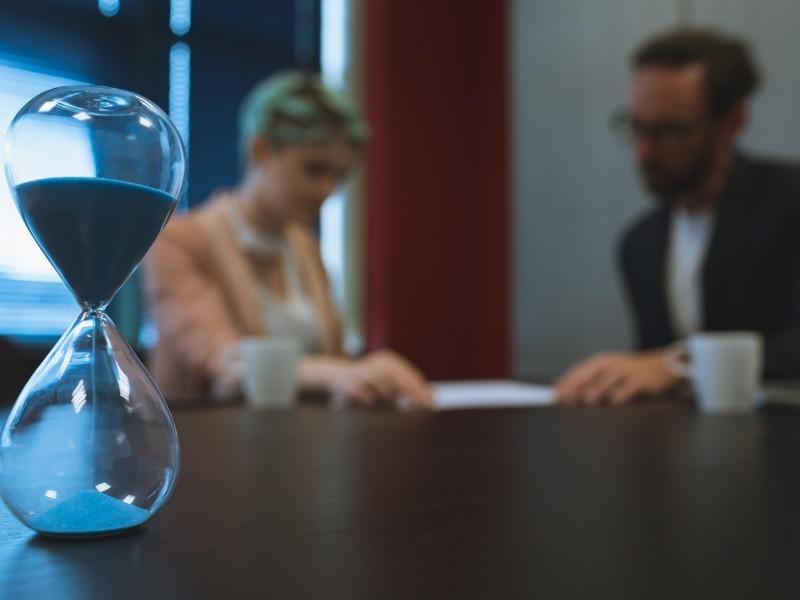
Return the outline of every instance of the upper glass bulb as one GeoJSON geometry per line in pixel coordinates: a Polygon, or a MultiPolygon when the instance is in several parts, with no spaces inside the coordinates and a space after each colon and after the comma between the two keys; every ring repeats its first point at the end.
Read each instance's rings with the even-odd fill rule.
{"type": "Polygon", "coordinates": [[[22,108],[9,127],[4,148],[7,180],[24,221],[52,264],[84,308],[103,308],[139,263],[175,207],[185,181],[186,162],[184,149],[178,133],[164,113],[150,101],[132,92],[100,86],[67,86],[50,90],[35,97],[22,108]]]}

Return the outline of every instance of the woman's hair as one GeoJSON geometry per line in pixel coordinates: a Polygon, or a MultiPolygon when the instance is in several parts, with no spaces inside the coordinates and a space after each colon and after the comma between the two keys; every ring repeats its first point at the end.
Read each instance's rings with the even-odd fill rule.
{"type": "Polygon", "coordinates": [[[360,146],[366,142],[368,136],[367,125],[356,106],[349,98],[326,87],[317,75],[298,71],[288,71],[276,74],[264,80],[249,92],[241,106],[239,116],[239,141],[242,158],[247,156],[253,139],[261,135],[274,147],[280,149],[287,146],[312,144],[325,142],[337,135],[342,135],[351,145],[360,146]]]}

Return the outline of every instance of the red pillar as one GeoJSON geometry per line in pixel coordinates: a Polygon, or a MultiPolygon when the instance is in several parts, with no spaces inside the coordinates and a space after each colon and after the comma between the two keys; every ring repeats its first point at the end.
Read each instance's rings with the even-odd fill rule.
{"type": "Polygon", "coordinates": [[[464,1],[452,0],[372,0],[366,3],[366,105],[371,127],[366,188],[366,277],[367,341],[370,348],[388,346],[411,358],[431,378],[507,376],[509,347],[509,197],[507,147],[506,5],[503,0],[464,1]]]}

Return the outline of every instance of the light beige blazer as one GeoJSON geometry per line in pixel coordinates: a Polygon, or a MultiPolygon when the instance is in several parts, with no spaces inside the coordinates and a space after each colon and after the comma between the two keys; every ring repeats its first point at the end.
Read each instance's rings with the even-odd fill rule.
{"type": "MultiPolygon", "coordinates": [[[[224,193],[213,197],[200,208],[171,219],[144,260],[142,272],[145,298],[158,326],[159,340],[149,357],[148,369],[166,397],[187,397],[208,395],[214,380],[221,376],[227,359],[243,337],[268,335],[269,324],[264,322],[262,306],[258,293],[256,276],[249,259],[237,242],[233,228],[225,214],[225,203],[234,201],[230,194],[224,193]]],[[[297,259],[301,284],[316,307],[322,353],[334,355],[342,354],[341,322],[333,304],[317,241],[312,231],[298,224],[286,225],[286,238],[297,259]]]]}

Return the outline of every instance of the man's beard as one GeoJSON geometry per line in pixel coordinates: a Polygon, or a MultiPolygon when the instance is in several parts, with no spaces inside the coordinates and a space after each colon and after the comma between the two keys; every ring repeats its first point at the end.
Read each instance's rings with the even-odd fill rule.
{"type": "Polygon", "coordinates": [[[652,193],[659,204],[668,206],[677,198],[691,193],[699,188],[709,177],[714,167],[714,146],[709,143],[702,150],[697,159],[685,173],[672,173],[665,171],[657,164],[640,163],[638,168],[648,190],[652,193]]]}

